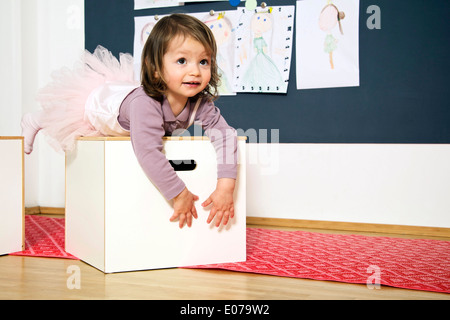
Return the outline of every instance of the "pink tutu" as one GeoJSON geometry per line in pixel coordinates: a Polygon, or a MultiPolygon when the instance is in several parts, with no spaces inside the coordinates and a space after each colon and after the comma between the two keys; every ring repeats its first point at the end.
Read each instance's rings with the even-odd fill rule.
{"type": "Polygon", "coordinates": [[[48,138],[50,144],[58,151],[65,151],[72,150],[78,137],[83,136],[103,136],[102,132],[94,127],[85,116],[85,104],[92,91],[108,82],[115,82],[128,83],[136,86],[140,85],[134,80],[133,57],[129,54],[120,54],[120,63],[108,49],[98,45],[93,54],[85,50],[80,60],[75,65],[73,69],[64,68],[52,74],[53,81],[39,91],[37,99],[43,108],[40,119],[42,130],[48,138]]]}

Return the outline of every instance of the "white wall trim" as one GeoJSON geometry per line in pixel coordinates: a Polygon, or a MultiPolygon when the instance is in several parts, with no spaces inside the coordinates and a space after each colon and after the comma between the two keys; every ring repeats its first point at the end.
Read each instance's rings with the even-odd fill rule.
{"type": "Polygon", "coordinates": [[[269,150],[266,156],[247,155],[247,159],[260,159],[260,163],[247,163],[247,215],[255,217],[294,219],[404,225],[450,228],[450,145],[446,144],[286,144],[272,145],[260,146],[269,150]],[[268,169],[268,159],[272,160],[272,168],[268,169]]]}

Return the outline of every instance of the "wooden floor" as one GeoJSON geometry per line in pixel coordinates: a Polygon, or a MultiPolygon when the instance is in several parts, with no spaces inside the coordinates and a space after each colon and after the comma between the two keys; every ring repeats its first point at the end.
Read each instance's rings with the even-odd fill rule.
{"type": "MultiPolygon", "coordinates": [[[[266,300],[353,299],[363,300],[390,299],[412,300],[417,299],[431,299],[450,300],[449,294],[400,289],[382,286],[378,289],[370,289],[365,285],[280,277],[218,270],[185,269],[181,268],[109,274],[104,274],[96,269],[80,261],[60,259],[12,256],[0,256],[0,299],[118,299],[209,300],[266,300]],[[70,277],[72,268],[80,269],[80,288],[68,289],[75,284],[70,277]]],[[[328,230],[307,230],[321,232],[333,232],[328,230]]],[[[337,230],[332,233],[345,233],[337,230]]],[[[376,234],[386,236],[388,234],[376,234]]],[[[450,240],[446,238],[439,239],[450,240]]]]}

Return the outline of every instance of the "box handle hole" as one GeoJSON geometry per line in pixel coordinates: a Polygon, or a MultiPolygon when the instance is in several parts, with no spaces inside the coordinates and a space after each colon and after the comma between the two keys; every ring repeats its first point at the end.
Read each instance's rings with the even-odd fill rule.
{"type": "Polygon", "coordinates": [[[195,160],[190,159],[187,159],[183,160],[169,160],[170,165],[171,164],[175,171],[192,171],[196,168],[197,164],[195,160]]]}

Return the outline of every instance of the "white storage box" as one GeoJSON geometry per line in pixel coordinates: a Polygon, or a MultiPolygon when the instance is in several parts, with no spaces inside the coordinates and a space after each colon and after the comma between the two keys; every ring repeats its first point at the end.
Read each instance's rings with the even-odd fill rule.
{"type": "Polygon", "coordinates": [[[168,221],[173,213],[172,204],[166,200],[146,176],[138,163],[129,138],[80,138],[77,142],[77,149],[66,156],[66,251],[106,273],[187,266],[191,265],[246,261],[246,193],[245,138],[238,141],[239,155],[239,166],[235,192],[235,216],[226,225],[218,228],[205,222],[210,212],[200,206],[214,190],[217,182],[216,153],[209,139],[201,137],[173,137],[164,139],[164,151],[168,160],[195,160],[196,168],[191,171],[176,171],[189,190],[201,198],[195,203],[199,219],[193,219],[192,227],[185,226],[180,230],[178,223],[168,221]]]}
{"type": "Polygon", "coordinates": [[[24,156],[23,137],[0,137],[0,201],[1,205],[0,216],[0,255],[6,254],[23,250],[24,242],[24,156]]]}

